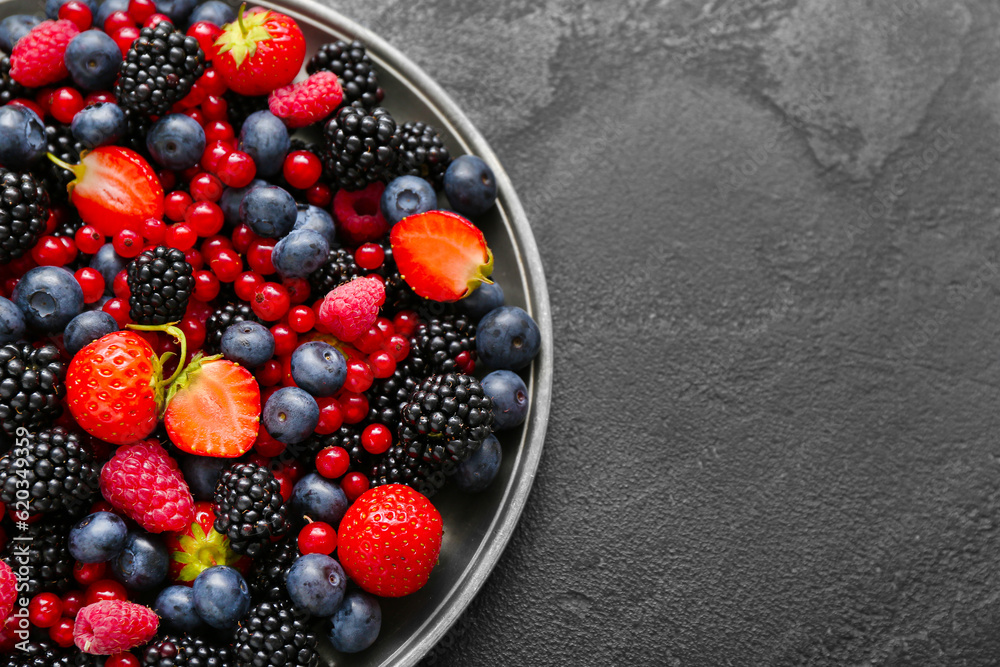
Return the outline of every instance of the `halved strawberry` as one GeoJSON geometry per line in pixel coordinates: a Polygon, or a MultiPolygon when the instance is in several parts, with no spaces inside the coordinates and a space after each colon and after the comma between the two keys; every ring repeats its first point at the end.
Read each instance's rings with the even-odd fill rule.
{"type": "Polygon", "coordinates": [[[229,538],[214,530],[215,515],[211,503],[202,501],[194,504],[194,520],[185,530],[166,534],[164,542],[171,557],[169,575],[172,581],[188,585],[204,570],[216,566],[228,566],[233,567],[245,574],[252,563],[251,558],[237,554],[231,550],[229,538]]]}
{"type": "Polygon", "coordinates": [[[200,358],[196,356],[169,388],[164,421],[170,439],[181,450],[193,454],[226,458],[236,458],[247,452],[253,445],[258,433],[261,404],[259,385],[249,370],[230,361],[216,357],[200,358]]]}
{"type": "Polygon", "coordinates": [[[72,201],[84,222],[93,226],[103,235],[112,236],[122,229],[140,230],[143,222],[149,218],[162,218],[164,210],[164,195],[162,186],[153,168],[137,153],[127,148],[116,146],[102,146],[84,154],[80,165],[71,165],[49,156],[59,166],[73,172],[76,178],[68,185],[72,201]]]}
{"type": "Polygon", "coordinates": [[[438,301],[455,301],[466,296],[488,279],[493,269],[493,256],[481,231],[471,222],[455,212],[436,210],[406,217],[392,228],[390,237],[394,258],[403,278],[419,296],[438,301]]]}

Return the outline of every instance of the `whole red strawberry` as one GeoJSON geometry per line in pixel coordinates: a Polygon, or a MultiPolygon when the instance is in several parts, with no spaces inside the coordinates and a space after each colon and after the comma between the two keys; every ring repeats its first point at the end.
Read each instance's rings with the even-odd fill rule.
{"type": "Polygon", "coordinates": [[[194,519],[186,529],[165,535],[165,544],[171,557],[169,575],[172,581],[189,584],[204,570],[219,565],[230,566],[245,574],[253,562],[249,557],[240,555],[232,551],[229,539],[214,529],[215,514],[211,502],[197,502],[194,506],[194,519]]]}
{"type": "Polygon", "coordinates": [[[119,447],[115,454],[102,468],[100,479],[100,488],[103,496],[111,505],[139,523],[146,530],[153,533],[182,530],[189,527],[194,517],[194,501],[188,486],[177,463],[157,441],[150,441],[119,447]]]}
{"type": "Polygon", "coordinates": [[[392,484],[371,489],[359,497],[344,516],[338,529],[338,552],[340,561],[347,575],[367,592],[384,597],[401,597],[412,593],[423,587],[438,560],[442,539],[442,520],[438,511],[425,496],[407,486],[392,484]]]}
{"type": "Polygon", "coordinates": [[[273,91],[268,98],[269,110],[291,128],[305,127],[328,117],[339,105],[343,99],[343,92],[337,75],[331,72],[321,71],[312,75],[304,81],[279,88],[273,91]]]}
{"type": "Polygon", "coordinates": [[[278,88],[290,84],[298,73],[305,58],[306,46],[303,34],[294,20],[283,14],[259,8],[244,11],[245,5],[240,8],[237,21],[225,25],[222,33],[215,42],[214,67],[232,91],[245,96],[265,95],[278,88]]]}
{"type": "Polygon", "coordinates": [[[32,28],[30,32],[20,39],[13,48],[10,58],[10,76],[16,82],[31,88],[49,85],[70,76],[64,61],[65,52],[69,43],[80,31],[75,24],[67,20],[58,21],[45,21],[32,28]]]}
{"type": "Polygon", "coordinates": [[[109,655],[125,651],[145,643],[155,636],[159,622],[157,614],[152,610],[142,605],[122,600],[103,600],[83,607],[77,614],[73,631],[74,643],[82,652],[95,655],[109,655]]]}
{"type": "Polygon", "coordinates": [[[370,329],[377,319],[380,306],[385,302],[385,285],[376,277],[360,277],[338,286],[325,297],[319,309],[318,316],[319,321],[332,334],[344,342],[351,342],[370,329]]]}
{"type": "Polygon", "coordinates": [[[9,564],[4,561],[0,561],[0,625],[10,616],[13,609],[17,595],[16,589],[17,583],[16,576],[9,564]]]}

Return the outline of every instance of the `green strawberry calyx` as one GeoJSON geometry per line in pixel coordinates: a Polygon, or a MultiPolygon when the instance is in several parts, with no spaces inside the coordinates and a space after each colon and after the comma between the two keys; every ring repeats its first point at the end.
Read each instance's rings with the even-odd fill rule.
{"type": "Polygon", "coordinates": [[[186,366],[172,377],[168,387],[164,406],[168,406],[177,393],[191,385],[196,379],[205,364],[211,362],[221,359],[224,356],[220,354],[208,356],[197,353],[186,366]]]}
{"type": "Polygon", "coordinates": [[[179,581],[189,582],[194,580],[201,572],[210,567],[221,565],[232,566],[240,559],[239,555],[232,551],[228,537],[217,532],[214,527],[210,527],[207,533],[199,523],[195,522],[191,525],[190,535],[182,535],[178,540],[180,549],[172,554],[172,559],[183,565],[178,577],[179,581]]]}
{"type": "Polygon", "coordinates": [[[237,68],[241,66],[245,59],[254,55],[260,42],[272,39],[272,36],[264,25],[270,16],[270,11],[260,11],[245,15],[246,4],[244,2],[239,9],[237,20],[224,26],[223,32],[217,39],[214,45],[218,47],[218,54],[230,53],[237,68]]]}

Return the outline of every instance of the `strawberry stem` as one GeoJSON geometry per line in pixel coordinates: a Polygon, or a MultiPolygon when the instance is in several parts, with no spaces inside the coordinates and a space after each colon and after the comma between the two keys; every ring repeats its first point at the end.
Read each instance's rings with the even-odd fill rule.
{"type": "MultiPolygon", "coordinates": [[[[126,325],[128,328],[139,331],[163,332],[172,336],[179,344],[181,348],[177,366],[172,376],[168,379],[162,379],[157,382],[157,391],[170,384],[180,375],[183,370],[187,352],[186,343],[186,337],[182,330],[175,326],[178,323],[174,322],[163,325],[144,325],[130,324],[126,325]]],[[[173,352],[166,352],[160,359],[161,364],[165,363],[167,360],[173,356],[173,352]]]]}
{"type": "Polygon", "coordinates": [[[246,8],[246,3],[242,3],[239,9],[237,20],[240,29],[244,37],[247,37],[248,31],[243,21],[244,12],[246,8]]]}
{"type": "Polygon", "coordinates": [[[86,171],[86,167],[82,164],[76,165],[72,165],[58,158],[50,152],[46,155],[53,163],[60,167],[73,173],[78,180],[83,177],[86,171]]]}

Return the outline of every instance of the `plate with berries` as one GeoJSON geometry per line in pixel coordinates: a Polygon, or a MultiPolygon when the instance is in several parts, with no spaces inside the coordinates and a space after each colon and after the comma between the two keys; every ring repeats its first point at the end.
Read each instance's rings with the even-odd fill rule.
{"type": "Polygon", "coordinates": [[[486,142],[439,86],[379,36],[311,0],[236,6],[213,0],[10,0],[0,5],[0,659],[11,665],[101,665],[105,667],[411,665],[424,658],[452,627],[496,563],[528,498],[544,440],[552,378],[551,320],[543,271],[530,227],[509,179],[486,142]]]}

